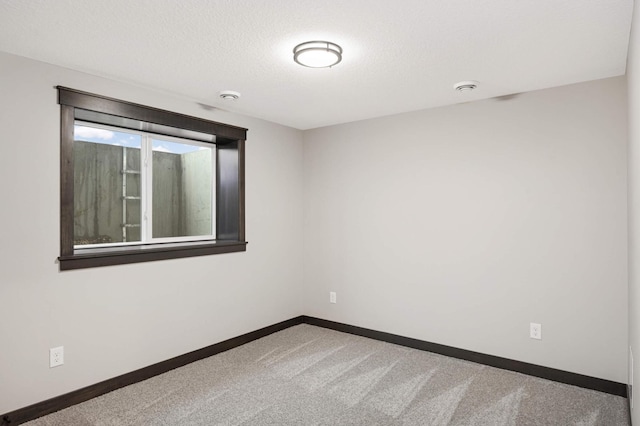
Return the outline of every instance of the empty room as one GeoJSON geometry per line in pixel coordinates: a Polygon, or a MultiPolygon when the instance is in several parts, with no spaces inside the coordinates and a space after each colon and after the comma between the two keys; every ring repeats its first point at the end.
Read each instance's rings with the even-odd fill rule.
{"type": "Polygon", "coordinates": [[[83,1],[0,0],[0,126],[3,136],[0,175],[3,183],[0,301],[0,425],[629,425],[640,422],[640,402],[633,399],[640,352],[640,197],[640,9],[632,0],[340,1],[227,0],[83,1]]]}

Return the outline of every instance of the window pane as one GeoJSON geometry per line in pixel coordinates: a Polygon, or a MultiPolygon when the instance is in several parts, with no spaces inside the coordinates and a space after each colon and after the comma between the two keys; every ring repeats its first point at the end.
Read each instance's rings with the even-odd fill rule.
{"type": "Polygon", "coordinates": [[[214,168],[212,158],[213,148],[183,143],[177,143],[153,138],[152,142],[153,156],[152,203],[153,221],[152,238],[159,238],[193,236],[209,236],[213,234],[212,228],[213,220],[212,198],[213,172],[214,168]]]}
{"type": "Polygon", "coordinates": [[[139,135],[116,131],[85,125],[75,124],[74,129],[74,245],[99,244],[140,241],[141,205],[140,157],[141,139],[139,135]]]}
{"type": "Polygon", "coordinates": [[[81,109],[76,109],[75,116],[76,120],[102,124],[107,126],[133,130],[154,133],[160,135],[167,135],[179,138],[183,138],[201,142],[211,143],[215,143],[216,139],[215,135],[189,130],[134,119],[81,109]]]}

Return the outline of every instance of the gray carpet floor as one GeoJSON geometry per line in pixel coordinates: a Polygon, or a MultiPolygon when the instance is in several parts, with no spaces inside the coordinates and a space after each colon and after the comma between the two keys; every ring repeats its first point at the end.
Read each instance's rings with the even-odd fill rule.
{"type": "Polygon", "coordinates": [[[27,423],[31,426],[76,425],[492,425],[555,425],[606,426],[629,425],[627,399],[481,365],[303,324],[282,331],[231,350],[141,382],[27,423]]]}

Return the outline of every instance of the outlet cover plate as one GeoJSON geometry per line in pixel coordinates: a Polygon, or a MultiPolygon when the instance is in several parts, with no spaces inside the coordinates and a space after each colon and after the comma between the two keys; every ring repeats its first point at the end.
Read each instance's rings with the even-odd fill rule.
{"type": "Polygon", "coordinates": [[[530,338],[535,339],[541,340],[541,324],[537,323],[530,323],[530,338]]]}
{"type": "Polygon", "coordinates": [[[56,367],[64,364],[64,350],[63,346],[59,346],[61,347],[51,348],[50,351],[50,368],[56,367]]]}

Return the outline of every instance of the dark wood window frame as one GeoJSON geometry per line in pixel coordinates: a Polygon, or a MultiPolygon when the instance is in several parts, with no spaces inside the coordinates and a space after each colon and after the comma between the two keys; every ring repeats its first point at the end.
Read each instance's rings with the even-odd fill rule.
{"type": "Polygon", "coordinates": [[[245,153],[246,129],[216,122],[80,91],[58,86],[58,102],[61,106],[60,197],[60,255],[58,259],[60,270],[67,270],[197,256],[246,251],[245,230],[245,153]],[[158,244],[82,249],[74,249],[74,124],[77,109],[91,111],[163,126],[209,134],[215,136],[216,159],[216,240],[158,244]]]}

